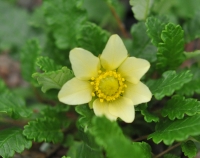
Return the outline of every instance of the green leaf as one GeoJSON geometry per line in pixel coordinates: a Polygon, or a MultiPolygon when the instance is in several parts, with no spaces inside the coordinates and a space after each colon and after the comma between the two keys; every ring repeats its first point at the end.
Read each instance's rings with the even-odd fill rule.
{"type": "Polygon", "coordinates": [[[150,80],[147,84],[151,91],[154,95],[156,99],[160,100],[161,99],[165,96],[171,96],[174,92],[176,90],[180,89],[184,84],[190,82],[192,78],[192,73],[191,75],[190,71],[184,71],[180,73],[176,73],[175,71],[168,71],[164,72],[161,79],[155,80],[150,80]]]}
{"type": "Polygon", "coordinates": [[[190,141],[184,142],[181,144],[182,151],[183,151],[185,156],[188,156],[188,158],[194,158],[197,154],[197,148],[193,141],[189,140],[190,141]]]}
{"type": "Polygon", "coordinates": [[[200,29],[199,31],[200,25],[200,21],[199,17],[200,15],[200,11],[199,11],[193,16],[192,17],[192,18],[185,23],[183,27],[185,32],[186,41],[188,42],[198,38],[200,37],[200,29]]]}
{"type": "Polygon", "coordinates": [[[1,23],[0,28],[0,49],[3,50],[8,50],[14,47],[16,52],[16,48],[21,48],[28,39],[29,37],[30,39],[30,32],[31,30],[27,23],[30,17],[30,15],[24,8],[16,7],[18,5],[12,5],[10,4],[6,1],[1,0],[0,3],[0,19],[1,23]],[[13,18],[8,18],[8,17],[12,17],[13,18]]]}
{"type": "MultiPolygon", "coordinates": [[[[76,153],[76,157],[74,158],[83,158],[90,157],[99,158],[103,158],[101,149],[96,143],[93,136],[92,135],[88,133],[88,131],[91,127],[92,126],[91,122],[94,115],[94,113],[92,109],[90,109],[88,105],[79,105],[81,106],[76,106],[76,112],[80,114],[81,116],[78,121],[77,124],[79,129],[79,133],[81,138],[83,141],[83,143],[77,148],[76,153]]],[[[70,156],[72,156],[71,154],[70,156]]]]}
{"type": "Polygon", "coordinates": [[[88,22],[81,28],[81,34],[77,38],[78,45],[82,48],[83,48],[91,52],[97,56],[102,53],[103,49],[104,49],[107,42],[110,34],[106,31],[102,29],[95,24],[88,22]]]}
{"type": "Polygon", "coordinates": [[[55,115],[59,114],[63,112],[67,112],[69,110],[69,106],[68,105],[60,104],[55,106],[51,107],[53,106],[48,106],[41,111],[42,114],[46,116],[52,116],[53,117],[55,115]]]}
{"type": "Polygon", "coordinates": [[[138,106],[140,111],[141,111],[142,116],[143,115],[146,122],[158,122],[159,121],[159,117],[151,113],[147,110],[147,104],[142,104],[138,106]]]}
{"type": "Polygon", "coordinates": [[[1,78],[0,81],[0,93],[2,93],[8,91],[8,89],[3,80],[1,78]]]}
{"type": "Polygon", "coordinates": [[[61,49],[65,49],[70,48],[70,49],[76,46],[76,38],[79,33],[80,35],[80,29],[86,20],[86,12],[82,7],[83,0],[79,0],[73,1],[75,0],[59,0],[55,1],[49,0],[45,0],[44,3],[44,8],[45,16],[47,23],[49,27],[53,33],[54,39],[55,37],[57,47],[61,49]]]}
{"type": "Polygon", "coordinates": [[[36,73],[32,75],[34,76],[32,77],[37,78],[38,83],[42,86],[42,90],[44,93],[49,90],[52,89],[60,89],[63,85],[65,83],[69,80],[74,76],[71,70],[66,67],[62,67],[62,69],[60,70],[44,73],[40,74],[41,73],[36,73]]]}
{"type": "Polygon", "coordinates": [[[195,93],[200,94],[200,76],[199,67],[195,66],[197,65],[192,65],[194,66],[190,67],[190,71],[192,72],[193,76],[192,80],[189,82],[183,85],[183,87],[179,90],[176,92],[181,95],[191,96],[195,93]]]}
{"type": "Polygon", "coordinates": [[[133,143],[128,139],[124,136],[120,128],[117,124],[116,122],[112,122],[104,117],[100,118],[101,117],[96,117],[92,120],[92,124],[91,129],[89,129],[90,132],[94,137],[98,145],[102,146],[106,152],[107,157],[110,158],[118,158],[135,157],[135,155],[140,155],[140,158],[150,158],[151,156],[151,152],[149,147],[144,147],[147,145],[145,144],[137,143],[133,143]],[[116,151],[116,149],[120,149],[116,151]]]}
{"type": "Polygon", "coordinates": [[[78,156],[75,158],[85,158],[90,157],[99,158],[103,158],[102,152],[100,146],[97,145],[95,141],[93,136],[92,135],[87,132],[89,131],[84,131],[81,129],[79,129],[80,136],[83,141],[83,142],[77,150],[76,152],[76,156],[78,156]]]}
{"type": "Polygon", "coordinates": [[[149,17],[146,21],[146,23],[144,24],[146,24],[148,36],[151,38],[151,42],[157,47],[160,45],[158,44],[162,42],[161,35],[162,31],[164,30],[165,26],[168,22],[168,19],[165,17],[149,17]]]}
{"type": "Polygon", "coordinates": [[[16,119],[22,117],[28,117],[30,116],[32,112],[27,108],[26,107],[24,99],[23,99],[20,97],[10,93],[5,93],[7,94],[1,94],[0,97],[0,112],[6,113],[12,117],[12,118],[16,119]]]}
{"type": "Polygon", "coordinates": [[[184,119],[171,121],[169,120],[163,121],[165,122],[160,122],[157,124],[155,132],[149,135],[148,139],[152,138],[155,143],[157,144],[161,142],[162,141],[167,145],[169,145],[173,143],[175,141],[181,141],[185,140],[190,136],[196,136],[200,134],[200,129],[199,131],[200,125],[200,115],[196,115],[189,117],[185,117],[184,119]]]}
{"type": "Polygon", "coordinates": [[[145,20],[147,18],[153,3],[153,0],[130,0],[130,5],[132,6],[132,10],[134,14],[134,17],[138,20],[145,20]]]}
{"type": "Polygon", "coordinates": [[[59,120],[52,118],[42,118],[34,121],[29,122],[28,125],[24,126],[24,129],[23,134],[29,139],[31,139],[38,142],[42,142],[43,141],[57,143],[62,141],[63,139],[63,135],[61,127],[61,122],[59,120]]]}
{"type": "Polygon", "coordinates": [[[69,149],[68,154],[66,154],[72,158],[90,158],[88,157],[97,158],[103,158],[102,153],[101,154],[100,150],[96,150],[87,145],[86,143],[82,142],[77,142],[75,141],[71,146],[69,149]]]}
{"type": "Polygon", "coordinates": [[[183,98],[185,97],[179,96],[175,96],[170,100],[168,101],[162,110],[161,114],[165,117],[167,116],[170,118],[168,119],[174,120],[175,118],[182,119],[184,116],[186,114],[190,116],[194,115],[200,112],[200,102],[195,99],[190,98],[188,99],[183,98]]]}
{"type": "Polygon", "coordinates": [[[47,106],[43,109],[41,110],[41,114],[46,117],[51,118],[55,118],[62,124],[63,128],[67,128],[70,124],[70,120],[68,119],[66,119],[66,112],[70,110],[68,109],[71,108],[67,105],[61,104],[57,105],[52,107],[53,106],[47,106]]]}
{"type": "Polygon", "coordinates": [[[147,34],[146,32],[146,28],[144,22],[140,22],[138,23],[133,25],[131,29],[131,34],[133,38],[132,47],[131,45],[132,50],[130,51],[129,52],[131,56],[134,56],[140,58],[146,59],[151,62],[155,61],[156,59],[156,47],[152,45],[150,39],[147,34]]]}
{"type": "Polygon", "coordinates": [[[25,148],[29,149],[32,145],[32,143],[31,141],[26,139],[22,134],[22,130],[18,128],[12,128],[8,129],[5,129],[0,131],[0,156],[1,156],[5,158],[13,157],[15,152],[21,153],[25,148]]]}
{"type": "Polygon", "coordinates": [[[32,82],[32,74],[37,71],[36,67],[36,63],[35,65],[36,60],[39,55],[41,51],[37,40],[31,40],[27,41],[25,46],[22,49],[20,54],[21,62],[22,63],[21,66],[22,74],[24,79],[30,82],[31,80],[32,82]]]}
{"type": "Polygon", "coordinates": [[[37,58],[36,63],[40,68],[42,70],[45,72],[55,71],[61,69],[61,66],[60,65],[56,65],[54,61],[51,59],[47,57],[45,57],[41,56],[37,58]]]}
{"type": "Polygon", "coordinates": [[[87,130],[88,126],[92,125],[91,124],[91,121],[94,115],[94,113],[92,109],[90,109],[88,105],[79,105],[81,106],[76,106],[75,108],[76,112],[80,114],[81,116],[78,121],[78,125],[84,129],[87,130]]]}
{"type": "Polygon", "coordinates": [[[184,48],[184,33],[181,27],[181,26],[169,23],[169,24],[166,25],[164,30],[162,31],[161,36],[162,42],[158,44],[157,63],[157,68],[162,70],[166,70],[175,69],[185,60],[184,52],[183,54],[184,48]]]}
{"type": "Polygon", "coordinates": [[[192,52],[184,52],[185,55],[187,59],[192,59],[190,58],[196,59],[194,58],[199,58],[200,54],[200,50],[196,50],[192,52]]]}

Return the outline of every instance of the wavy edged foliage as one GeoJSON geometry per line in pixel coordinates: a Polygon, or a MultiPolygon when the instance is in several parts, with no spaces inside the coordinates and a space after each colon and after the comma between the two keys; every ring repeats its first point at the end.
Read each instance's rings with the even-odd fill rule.
{"type": "Polygon", "coordinates": [[[179,90],[176,92],[181,95],[191,96],[195,94],[196,92],[196,94],[200,94],[200,74],[199,67],[195,65],[194,64],[191,68],[190,66],[190,70],[193,75],[193,77],[191,81],[183,85],[183,87],[179,90]]]}
{"type": "Polygon", "coordinates": [[[104,49],[110,35],[110,33],[104,30],[100,27],[93,23],[88,22],[81,28],[80,32],[81,32],[80,36],[77,37],[77,42],[80,47],[86,49],[97,56],[102,53],[103,49],[104,49]]]}
{"type": "Polygon", "coordinates": [[[22,129],[16,128],[12,128],[8,129],[5,129],[0,131],[0,156],[5,157],[3,158],[8,158],[13,156],[15,152],[21,153],[25,148],[29,149],[32,145],[32,142],[24,137],[22,133],[22,129]]]}
{"type": "Polygon", "coordinates": [[[200,102],[195,99],[190,98],[188,99],[183,98],[185,97],[179,96],[175,96],[170,100],[168,101],[162,110],[161,114],[165,117],[167,116],[170,118],[168,119],[174,120],[175,118],[182,119],[184,116],[186,114],[190,116],[194,115],[200,112],[200,102]]]}
{"type": "Polygon", "coordinates": [[[55,64],[55,62],[51,59],[47,57],[41,56],[37,58],[36,63],[40,68],[42,71],[46,72],[55,71],[61,69],[61,68],[60,64],[59,66],[55,64]]]}
{"type": "Polygon", "coordinates": [[[24,129],[23,134],[29,139],[31,139],[38,142],[42,142],[43,141],[57,143],[62,141],[63,139],[62,127],[61,125],[62,125],[60,121],[56,119],[52,118],[41,118],[34,121],[29,122],[28,125],[24,126],[24,129]]]}
{"type": "Polygon", "coordinates": [[[69,80],[74,76],[71,70],[66,67],[62,67],[62,69],[55,71],[48,72],[46,73],[41,73],[43,74],[37,73],[33,74],[33,77],[36,78],[37,78],[38,84],[42,86],[42,90],[44,93],[49,90],[52,89],[60,89],[64,83],[65,83],[69,80]]]}
{"type": "Polygon", "coordinates": [[[106,152],[107,157],[110,158],[135,157],[135,155],[140,155],[141,158],[150,158],[151,156],[151,150],[149,145],[145,143],[144,142],[140,143],[135,142],[133,143],[128,139],[124,136],[121,130],[117,124],[116,122],[112,122],[104,117],[95,117],[92,121],[92,125],[93,125],[89,130],[90,132],[94,137],[98,145],[102,146],[106,152]],[[116,151],[116,149],[121,149],[116,151]]]}
{"type": "Polygon", "coordinates": [[[147,17],[146,24],[145,22],[147,29],[147,33],[150,38],[151,38],[151,41],[157,48],[159,44],[160,43],[162,42],[161,35],[161,34],[164,29],[166,24],[169,22],[167,18],[165,17],[149,17],[148,19],[147,17]]]}
{"type": "Polygon", "coordinates": [[[177,90],[181,88],[184,84],[189,82],[192,78],[192,73],[191,75],[190,71],[185,71],[178,73],[177,73],[174,71],[167,71],[162,74],[162,78],[157,80],[150,80],[147,84],[149,87],[151,91],[154,95],[156,99],[160,100],[161,99],[165,96],[169,96],[173,94],[175,90],[177,90]]]}
{"type": "Polygon", "coordinates": [[[200,134],[199,127],[200,129],[200,115],[196,114],[198,115],[196,115],[189,117],[185,117],[184,119],[171,121],[169,120],[163,121],[165,122],[160,122],[157,124],[155,132],[149,135],[148,139],[152,138],[155,143],[157,144],[161,142],[162,141],[167,145],[169,145],[173,143],[175,141],[182,141],[186,139],[190,136],[196,136],[200,134]]]}
{"type": "MultiPolygon", "coordinates": [[[[88,105],[79,105],[81,106],[77,106],[75,110],[77,110],[75,111],[81,115],[77,123],[78,125],[79,130],[79,134],[81,138],[83,141],[76,149],[74,153],[74,154],[76,157],[74,158],[81,158],[90,157],[99,158],[103,158],[102,151],[101,152],[101,147],[97,145],[97,144],[94,139],[94,138],[91,134],[87,133],[90,131],[87,131],[91,128],[92,124],[91,122],[93,117],[94,117],[94,113],[92,109],[90,109],[88,105]]],[[[76,143],[74,147],[73,145],[72,148],[75,148],[76,145],[76,143]]]]}
{"type": "Polygon", "coordinates": [[[197,148],[194,142],[190,140],[189,141],[183,142],[181,145],[182,151],[183,151],[185,156],[188,156],[188,158],[194,158],[196,156],[197,152],[197,148]]]}
{"type": "Polygon", "coordinates": [[[25,45],[22,49],[20,53],[20,57],[22,65],[21,69],[23,78],[28,81],[32,81],[32,75],[37,69],[36,70],[36,65],[35,63],[37,58],[41,52],[41,47],[40,49],[39,42],[36,40],[31,40],[27,41],[25,45]]]}
{"type": "Polygon", "coordinates": [[[31,115],[32,111],[29,111],[31,110],[27,108],[25,102],[23,98],[22,100],[22,98],[11,93],[5,93],[0,95],[0,112],[6,113],[10,116],[15,119],[25,117],[29,117],[31,115]]]}
{"type": "Polygon", "coordinates": [[[134,17],[138,20],[145,20],[150,12],[151,7],[153,2],[153,0],[130,0],[130,5],[132,6],[132,10],[134,14],[134,17]]]}
{"type": "Polygon", "coordinates": [[[131,29],[131,34],[134,40],[133,41],[131,47],[133,49],[129,51],[130,55],[135,57],[142,58],[143,58],[151,62],[155,61],[156,59],[156,47],[151,43],[150,39],[147,34],[146,31],[145,23],[144,22],[140,22],[138,23],[133,25],[131,29]]]}
{"type": "Polygon", "coordinates": [[[181,27],[181,26],[170,23],[166,25],[165,24],[165,29],[162,31],[161,36],[162,42],[158,44],[157,63],[157,68],[163,70],[172,70],[177,68],[185,59],[184,52],[183,54],[184,48],[184,33],[181,27]]]}
{"type": "Polygon", "coordinates": [[[76,46],[76,38],[79,33],[80,35],[80,29],[84,22],[86,21],[87,17],[86,12],[83,8],[82,5],[83,1],[81,0],[75,0],[77,1],[71,0],[56,0],[58,1],[45,0],[44,3],[44,11],[46,20],[49,27],[53,33],[54,39],[55,37],[57,47],[61,49],[63,49],[72,48],[76,46]]]}
{"type": "Polygon", "coordinates": [[[142,115],[144,116],[144,120],[147,122],[159,122],[159,117],[151,113],[147,110],[147,104],[142,104],[138,106],[139,110],[140,110],[142,115]]]}

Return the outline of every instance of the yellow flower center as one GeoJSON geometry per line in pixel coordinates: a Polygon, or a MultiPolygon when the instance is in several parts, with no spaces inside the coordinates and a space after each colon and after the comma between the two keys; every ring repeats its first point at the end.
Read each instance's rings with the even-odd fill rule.
{"type": "Polygon", "coordinates": [[[95,96],[95,95],[100,98],[100,101],[103,102],[104,100],[109,101],[113,101],[122,96],[124,92],[124,88],[127,87],[125,83],[125,79],[121,77],[121,75],[115,71],[110,71],[102,72],[100,69],[99,74],[96,78],[92,77],[91,80],[91,85],[93,85],[93,91],[92,95],[95,96]]]}

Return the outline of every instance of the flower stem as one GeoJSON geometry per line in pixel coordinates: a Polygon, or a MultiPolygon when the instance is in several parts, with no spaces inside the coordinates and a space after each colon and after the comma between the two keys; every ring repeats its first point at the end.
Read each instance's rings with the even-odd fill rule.
{"type": "Polygon", "coordinates": [[[129,38],[129,36],[126,30],[124,25],[116,12],[116,11],[112,5],[108,4],[109,7],[114,17],[115,18],[120,30],[122,34],[125,38],[129,38]]]}
{"type": "Polygon", "coordinates": [[[154,158],[158,158],[169,152],[171,150],[172,150],[177,147],[181,145],[181,143],[178,143],[170,147],[164,151],[154,157],[154,158]]]}
{"type": "Polygon", "coordinates": [[[149,135],[146,135],[139,137],[133,140],[134,142],[143,140],[147,138],[148,136],[149,135]]]}

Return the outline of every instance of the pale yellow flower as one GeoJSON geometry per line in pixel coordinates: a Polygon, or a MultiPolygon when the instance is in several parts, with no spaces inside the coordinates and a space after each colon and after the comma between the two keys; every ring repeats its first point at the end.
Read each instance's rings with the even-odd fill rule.
{"type": "Polygon", "coordinates": [[[119,118],[128,123],[132,122],[135,118],[135,114],[134,105],[150,101],[152,95],[148,87],[141,82],[140,81],[141,77],[146,73],[150,66],[149,62],[143,59],[132,57],[128,57],[128,53],[122,41],[118,35],[112,35],[109,39],[100,57],[96,57],[90,52],[81,48],[75,48],[70,51],[70,59],[75,76],[75,77],[70,80],[64,84],[60,91],[58,95],[59,100],[64,103],[71,105],[83,104],[93,101],[93,107],[94,113],[98,116],[105,115],[109,120],[116,120],[118,116],[119,118]]]}

